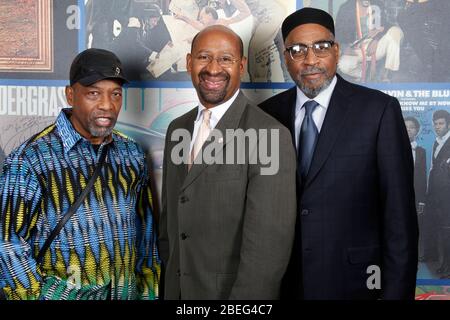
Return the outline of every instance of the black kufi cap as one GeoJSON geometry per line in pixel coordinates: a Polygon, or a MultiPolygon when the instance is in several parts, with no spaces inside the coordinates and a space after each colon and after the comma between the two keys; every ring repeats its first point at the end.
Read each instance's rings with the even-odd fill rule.
{"type": "Polygon", "coordinates": [[[334,21],[332,16],[325,11],[316,8],[306,7],[296,11],[288,16],[283,22],[282,26],[282,30],[283,40],[285,40],[289,33],[295,28],[303,24],[311,23],[318,24],[328,29],[335,36],[334,21]]]}

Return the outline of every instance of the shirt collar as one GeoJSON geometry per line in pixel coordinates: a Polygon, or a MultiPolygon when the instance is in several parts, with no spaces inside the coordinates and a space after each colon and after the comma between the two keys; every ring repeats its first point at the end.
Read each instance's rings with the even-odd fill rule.
{"type": "MultiPolygon", "coordinates": [[[[239,94],[240,90],[237,90],[235,94],[229,99],[225,102],[209,109],[211,112],[211,121],[214,125],[211,126],[214,127],[216,125],[235,100],[239,94]]],[[[195,122],[199,121],[203,110],[207,108],[202,105],[199,101],[197,116],[195,122]]]]}
{"type": "Polygon", "coordinates": [[[415,140],[411,142],[411,146],[414,151],[417,147],[417,143],[415,140]]]}
{"type": "Polygon", "coordinates": [[[440,137],[436,137],[436,140],[438,144],[444,144],[450,136],[450,129],[442,138],[440,137]]]}
{"type": "Polygon", "coordinates": [[[332,80],[332,81],[329,86],[319,93],[316,97],[312,99],[307,97],[297,86],[296,115],[304,104],[304,103],[310,100],[314,100],[315,101],[321,106],[326,109],[328,108],[331,98],[332,94],[337,82],[337,78],[335,74],[332,80]]]}
{"type": "MultiPolygon", "coordinates": [[[[80,140],[87,141],[85,142],[90,143],[89,140],[83,137],[76,131],[71,122],[69,118],[70,118],[72,112],[72,108],[63,108],[58,116],[56,120],[56,127],[62,140],[63,146],[66,153],[72,149],[80,140]]],[[[116,139],[114,134],[108,138],[108,143],[116,139]]]]}

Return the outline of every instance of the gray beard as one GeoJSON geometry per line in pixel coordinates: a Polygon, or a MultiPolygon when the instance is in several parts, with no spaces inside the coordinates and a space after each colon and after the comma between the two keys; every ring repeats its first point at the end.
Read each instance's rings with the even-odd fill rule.
{"type": "Polygon", "coordinates": [[[91,135],[95,137],[106,137],[110,135],[112,133],[114,126],[105,128],[96,126],[96,125],[92,123],[88,123],[88,128],[91,135]]]}
{"type": "Polygon", "coordinates": [[[103,112],[103,113],[97,110],[93,112],[92,113],[88,119],[87,128],[90,134],[94,137],[104,137],[102,138],[109,136],[112,132],[115,126],[117,119],[111,111],[108,115],[103,112]],[[98,114],[105,116],[107,115],[111,117],[112,121],[112,123],[110,127],[97,126],[95,123],[95,118],[98,114]]]}
{"type": "Polygon", "coordinates": [[[325,80],[323,84],[320,86],[315,88],[311,88],[306,86],[302,83],[300,81],[296,81],[296,84],[299,89],[309,98],[311,99],[316,97],[319,93],[326,89],[331,83],[333,79],[333,77],[330,78],[325,80]]]}

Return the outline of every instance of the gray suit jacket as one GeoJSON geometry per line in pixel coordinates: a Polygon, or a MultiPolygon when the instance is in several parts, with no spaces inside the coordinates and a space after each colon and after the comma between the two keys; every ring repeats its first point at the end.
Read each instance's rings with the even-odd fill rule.
{"type": "MultiPolygon", "coordinates": [[[[216,126],[217,130],[236,129],[279,129],[279,169],[276,175],[260,175],[261,163],[253,164],[246,151],[244,164],[194,164],[189,173],[186,164],[174,164],[171,154],[178,141],[171,141],[172,131],[183,128],[192,132],[197,113],[197,108],[174,120],[169,126],[166,137],[163,174],[162,207],[159,229],[159,250],[163,262],[165,299],[278,299],[281,281],[286,270],[292,248],[296,215],[295,176],[296,166],[295,153],[289,131],[273,118],[249,102],[241,92],[216,126]]],[[[219,153],[229,152],[226,145],[230,143],[224,136],[219,153]]],[[[260,138],[257,144],[258,150],[262,143],[260,138]]]]}

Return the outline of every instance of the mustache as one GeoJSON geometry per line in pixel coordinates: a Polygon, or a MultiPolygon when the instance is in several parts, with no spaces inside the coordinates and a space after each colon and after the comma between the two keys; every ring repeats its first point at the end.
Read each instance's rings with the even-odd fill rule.
{"type": "Polygon", "coordinates": [[[301,72],[301,76],[306,75],[318,73],[324,73],[327,71],[323,68],[312,66],[313,67],[309,67],[301,72]]]}
{"type": "Polygon", "coordinates": [[[107,118],[116,119],[116,117],[115,113],[106,111],[100,111],[96,110],[91,113],[91,118],[107,118]]]}
{"type": "Polygon", "coordinates": [[[200,77],[203,81],[204,79],[204,77],[208,76],[214,78],[218,78],[221,80],[226,80],[228,81],[230,79],[230,75],[224,71],[216,74],[213,74],[208,71],[204,70],[199,73],[199,79],[200,77]]]}

